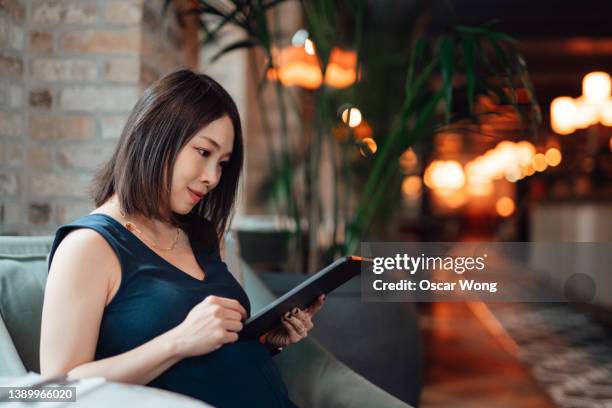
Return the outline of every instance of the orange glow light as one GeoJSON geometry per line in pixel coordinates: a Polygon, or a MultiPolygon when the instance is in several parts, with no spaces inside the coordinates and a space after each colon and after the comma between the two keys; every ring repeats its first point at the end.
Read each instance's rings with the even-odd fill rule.
{"type": "Polygon", "coordinates": [[[372,129],[368,122],[366,120],[362,120],[360,124],[353,129],[354,135],[355,138],[359,140],[362,139],[367,138],[371,138],[373,133],[372,129]]]}
{"type": "MultiPolygon", "coordinates": [[[[266,74],[269,80],[280,80],[283,85],[288,86],[296,85],[311,90],[319,88],[323,81],[323,77],[314,45],[309,38],[303,46],[288,46],[274,53],[274,68],[270,68],[266,74]]],[[[338,89],[345,88],[351,85],[358,79],[357,64],[357,54],[353,51],[334,48],[331,52],[329,61],[324,78],[326,85],[338,89]]]]}
{"type": "Polygon", "coordinates": [[[365,138],[361,140],[360,154],[361,152],[362,156],[367,157],[371,156],[376,153],[377,149],[377,145],[375,141],[371,138],[365,138]]]}
{"type": "Polygon", "coordinates": [[[592,72],[583,77],[582,88],[583,96],[590,102],[596,104],[604,102],[610,97],[611,87],[611,82],[610,75],[604,72],[592,72]]]}
{"type": "Polygon", "coordinates": [[[406,174],[413,172],[417,169],[418,163],[418,158],[416,154],[411,147],[403,152],[399,159],[399,163],[401,171],[406,174]]]}
{"type": "Polygon", "coordinates": [[[547,164],[545,156],[541,153],[537,153],[533,158],[532,162],[532,166],[535,170],[539,172],[543,172],[547,168],[548,164],[547,164]]]}
{"type": "Polygon", "coordinates": [[[405,198],[409,199],[413,199],[417,198],[421,195],[422,189],[422,181],[421,177],[417,176],[410,176],[404,178],[402,182],[402,187],[401,185],[402,192],[405,198]]]}
{"type": "Polygon", "coordinates": [[[442,160],[434,160],[427,168],[425,171],[425,184],[432,189],[437,190],[441,195],[455,190],[461,189],[465,183],[465,174],[461,165],[458,161],[450,160],[446,161],[442,160]]]}
{"type": "Polygon", "coordinates": [[[356,68],[357,62],[357,54],[353,51],[344,50],[337,48],[333,48],[330,55],[330,59],[325,74],[325,83],[334,88],[341,89],[349,86],[356,82],[357,76],[357,72],[356,68]]]}
{"type": "Polygon", "coordinates": [[[583,129],[601,122],[604,126],[612,126],[612,101],[611,97],[612,83],[610,75],[604,72],[591,72],[584,77],[582,83],[582,95],[576,98],[565,96],[556,98],[552,101],[550,109],[551,121],[551,126],[554,132],[564,135],[570,134],[574,132],[578,129],[583,129]]]}
{"type": "Polygon", "coordinates": [[[316,55],[310,55],[305,51],[304,47],[297,47],[292,46],[283,48],[280,52],[275,53],[275,66],[279,68],[272,68],[268,70],[267,75],[268,79],[272,80],[277,79],[285,86],[291,86],[296,85],[304,88],[313,90],[319,88],[322,82],[322,75],[316,55]]]}
{"type": "Polygon", "coordinates": [[[551,125],[554,132],[563,135],[572,134],[575,130],[575,118],[577,115],[577,110],[572,97],[558,97],[552,101],[550,110],[551,116],[551,125]]]}
{"type": "Polygon", "coordinates": [[[562,157],[560,150],[556,148],[551,148],[546,151],[545,156],[545,157],[546,162],[549,166],[554,167],[561,163],[562,157]]]}
{"type": "Polygon", "coordinates": [[[503,197],[496,201],[496,208],[497,214],[501,216],[502,217],[508,217],[514,213],[515,209],[515,204],[514,202],[511,198],[507,197],[503,197]]]}

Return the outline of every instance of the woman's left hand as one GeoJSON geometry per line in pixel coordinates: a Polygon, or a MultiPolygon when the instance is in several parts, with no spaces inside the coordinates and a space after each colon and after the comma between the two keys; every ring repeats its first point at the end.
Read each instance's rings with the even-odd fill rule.
{"type": "Polygon", "coordinates": [[[309,331],[313,328],[312,318],[322,307],[326,296],[322,294],[309,306],[304,310],[296,308],[286,313],[281,318],[281,325],[265,334],[265,344],[271,348],[282,348],[299,341],[307,336],[309,331]]]}

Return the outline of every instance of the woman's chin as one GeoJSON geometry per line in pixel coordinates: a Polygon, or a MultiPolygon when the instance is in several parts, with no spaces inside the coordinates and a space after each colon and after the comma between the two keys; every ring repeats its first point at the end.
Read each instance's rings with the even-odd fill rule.
{"type": "Polygon", "coordinates": [[[186,215],[190,213],[195,206],[195,205],[188,204],[190,205],[184,204],[183,205],[174,207],[173,210],[174,213],[181,215],[186,215]]]}

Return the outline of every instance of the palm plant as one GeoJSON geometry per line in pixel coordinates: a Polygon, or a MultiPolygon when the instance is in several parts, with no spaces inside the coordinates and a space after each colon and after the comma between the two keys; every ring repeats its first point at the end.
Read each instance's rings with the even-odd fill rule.
{"type": "MultiPolygon", "coordinates": [[[[400,155],[418,141],[443,129],[469,129],[478,131],[482,114],[477,114],[475,108],[478,96],[487,95],[498,103],[512,106],[526,130],[535,136],[541,116],[525,63],[517,50],[514,39],[488,25],[477,27],[453,25],[438,33],[426,33],[418,17],[412,21],[414,28],[409,39],[409,57],[404,66],[405,76],[400,106],[385,106],[395,110],[384,132],[376,135],[377,150],[355,162],[354,151],[372,148],[355,138],[351,129],[347,128],[348,136],[340,140],[333,137],[331,129],[338,124],[335,108],[343,103],[353,107],[367,89],[360,81],[341,91],[330,89],[324,84],[313,93],[316,110],[314,133],[302,155],[290,149],[286,118],[285,88],[279,81],[275,82],[281,133],[280,152],[270,151],[271,174],[275,175],[281,187],[277,200],[288,202],[287,210],[294,219],[298,235],[302,212],[308,214],[309,235],[308,246],[308,270],[316,271],[321,261],[318,234],[321,218],[320,190],[321,148],[326,144],[329,148],[333,171],[333,228],[329,253],[333,256],[355,252],[359,242],[379,215],[382,205],[395,195],[388,186],[399,175],[398,166],[400,155]],[[295,169],[303,160],[307,192],[304,199],[298,199],[293,182],[295,169]],[[528,96],[527,111],[519,102],[518,89],[528,96]],[[356,208],[350,207],[352,197],[356,208]]],[[[201,27],[205,34],[205,42],[214,41],[223,26],[230,24],[241,28],[244,38],[223,48],[216,58],[241,47],[256,47],[262,49],[266,58],[266,70],[273,67],[272,51],[274,44],[270,15],[283,0],[241,0],[227,1],[197,0],[198,6],[189,12],[201,15],[201,27]]],[[[340,38],[349,37],[352,48],[358,54],[358,68],[367,74],[370,66],[381,63],[364,57],[363,46],[366,0],[311,0],[300,2],[306,26],[316,47],[321,71],[325,75],[332,48],[338,44],[340,38]]],[[[261,90],[267,82],[264,76],[258,86],[261,90]]],[[[386,92],[382,88],[372,92],[386,92]]]]}

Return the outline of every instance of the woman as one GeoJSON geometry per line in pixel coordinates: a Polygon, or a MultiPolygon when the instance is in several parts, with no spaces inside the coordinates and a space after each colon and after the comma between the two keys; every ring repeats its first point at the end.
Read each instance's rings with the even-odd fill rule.
{"type": "Polygon", "coordinates": [[[278,327],[257,341],[237,341],[243,322],[250,314],[249,299],[220,257],[222,237],[231,216],[243,160],[242,133],[238,111],[230,95],[212,78],[185,69],[168,75],[147,89],[132,111],[113,155],[94,180],[93,196],[97,208],[91,213],[57,229],[49,260],[49,274],[45,291],[42,320],[40,354],[41,372],[44,376],[67,372],[70,378],[102,376],[112,381],[149,385],[189,395],[216,406],[295,406],[288,398],[286,387],[270,356],[280,348],[299,341],[313,328],[311,318],[322,306],[324,295],[305,310],[295,309],[283,316],[278,327]]]}

